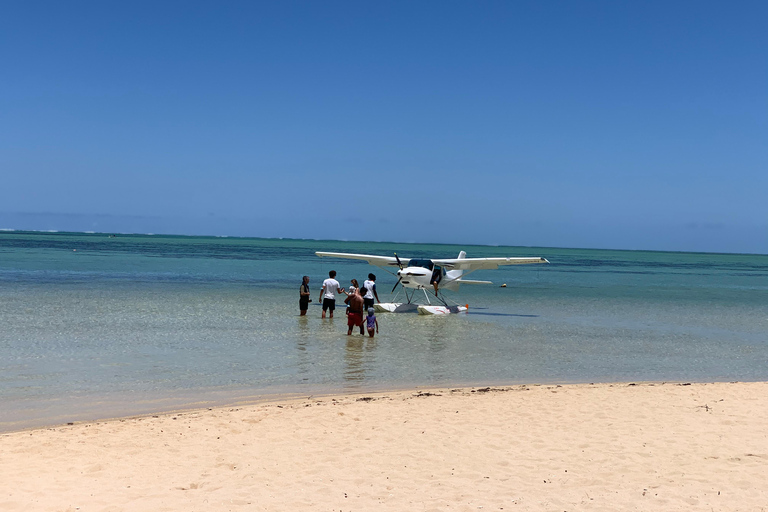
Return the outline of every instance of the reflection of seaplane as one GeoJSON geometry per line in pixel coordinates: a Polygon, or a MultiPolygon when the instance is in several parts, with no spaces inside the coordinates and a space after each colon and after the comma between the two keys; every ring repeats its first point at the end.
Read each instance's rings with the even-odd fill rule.
{"type": "Polygon", "coordinates": [[[363,260],[398,277],[392,292],[400,285],[405,295],[405,302],[395,302],[400,292],[395,297],[391,303],[382,303],[373,305],[378,312],[410,312],[417,311],[421,314],[439,314],[456,313],[466,311],[469,306],[461,305],[449,305],[440,290],[458,290],[460,284],[493,284],[489,281],[468,280],[464,277],[477,270],[486,269],[496,269],[501,265],[548,263],[547,259],[539,257],[521,258],[466,258],[466,253],[462,250],[456,259],[400,259],[395,252],[394,257],[344,253],[316,252],[316,256],[363,260]],[[426,306],[413,303],[415,290],[423,290],[427,302],[426,306]],[[432,305],[427,289],[434,289],[434,296],[443,305],[432,305]],[[396,273],[387,268],[394,266],[400,268],[396,273]]]}

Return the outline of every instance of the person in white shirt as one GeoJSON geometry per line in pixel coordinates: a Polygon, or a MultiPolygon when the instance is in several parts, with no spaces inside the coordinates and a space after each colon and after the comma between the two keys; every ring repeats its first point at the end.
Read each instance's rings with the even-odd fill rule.
{"type": "Polygon", "coordinates": [[[330,309],[330,318],[333,318],[335,307],[335,302],[336,294],[344,293],[343,287],[341,289],[339,283],[335,278],[337,272],[333,270],[329,272],[329,278],[324,281],[321,292],[320,300],[322,300],[322,318],[326,318],[326,311],[330,309]]]}
{"type": "Polygon", "coordinates": [[[374,303],[374,297],[376,302],[380,302],[376,290],[375,282],[376,278],[375,274],[370,273],[368,276],[369,279],[364,282],[363,287],[360,291],[363,293],[364,303],[364,307],[367,312],[367,308],[373,307],[374,303]]]}

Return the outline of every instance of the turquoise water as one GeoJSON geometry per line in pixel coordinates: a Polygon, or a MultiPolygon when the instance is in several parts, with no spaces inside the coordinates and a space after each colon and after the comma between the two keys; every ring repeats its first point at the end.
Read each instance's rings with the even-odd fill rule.
{"type": "Polygon", "coordinates": [[[768,256],[293,240],[54,233],[0,232],[0,416],[0,429],[150,412],[206,402],[219,403],[264,395],[367,391],[388,388],[559,382],[768,380],[768,256]],[[354,277],[361,281],[372,271],[378,275],[379,296],[386,302],[396,278],[363,262],[316,258],[317,250],[422,257],[455,257],[462,248],[470,257],[543,256],[552,263],[472,273],[472,279],[494,280],[495,285],[464,286],[451,297],[471,307],[468,314],[434,317],[405,314],[379,314],[381,333],[374,340],[347,335],[343,312],[332,320],[320,320],[320,307],[313,302],[307,317],[298,317],[298,288],[303,274],[309,274],[315,302],[328,271],[335,268],[344,287],[354,277]]]}

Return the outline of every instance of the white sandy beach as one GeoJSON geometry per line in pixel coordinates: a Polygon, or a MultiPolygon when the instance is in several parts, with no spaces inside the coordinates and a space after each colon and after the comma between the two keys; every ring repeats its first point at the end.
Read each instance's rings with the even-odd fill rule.
{"type": "Polygon", "coordinates": [[[372,395],[323,397],[88,423],[9,433],[0,436],[0,511],[221,511],[228,510],[439,511],[707,510],[761,511],[768,507],[768,383],[658,384],[535,385],[485,389],[399,391],[372,395]]]}

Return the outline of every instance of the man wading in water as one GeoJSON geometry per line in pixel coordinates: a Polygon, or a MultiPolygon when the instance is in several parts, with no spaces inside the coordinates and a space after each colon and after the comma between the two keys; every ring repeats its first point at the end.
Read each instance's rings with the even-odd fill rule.
{"type": "Polygon", "coordinates": [[[364,334],[363,319],[363,311],[364,299],[357,289],[349,297],[348,331],[347,335],[351,335],[354,326],[359,326],[361,335],[364,334]]]}
{"type": "Polygon", "coordinates": [[[329,272],[329,278],[323,282],[320,298],[322,301],[322,318],[326,318],[326,310],[330,309],[330,318],[333,318],[335,307],[335,296],[345,291],[341,288],[339,283],[335,278],[337,272],[333,270],[329,272]]]}

